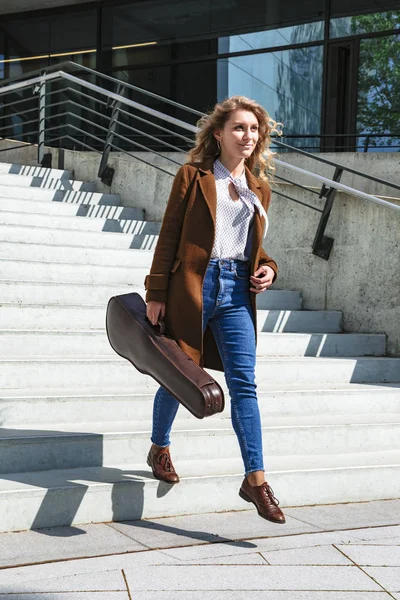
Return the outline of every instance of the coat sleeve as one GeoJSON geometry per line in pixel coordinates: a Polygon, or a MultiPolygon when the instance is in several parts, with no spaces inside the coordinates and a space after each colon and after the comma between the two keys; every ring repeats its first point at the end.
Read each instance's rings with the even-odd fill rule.
{"type": "MultiPolygon", "coordinates": [[[[278,272],[278,267],[276,263],[266,252],[261,245],[257,269],[261,266],[264,265],[270,266],[273,270],[275,274],[273,279],[273,283],[276,280],[278,272]]],[[[271,198],[271,189],[268,184],[265,184],[265,188],[263,185],[263,205],[267,213],[271,198]]]]}
{"type": "Polygon", "coordinates": [[[154,254],[150,272],[146,277],[144,283],[146,291],[146,302],[153,301],[166,302],[169,280],[170,270],[174,261],[179,244],[182,226],[186,210],[187,198],[187,193],[189,185],[188,178],[188,170],[185,164],[178,171],[174,179],[154,254]]]}

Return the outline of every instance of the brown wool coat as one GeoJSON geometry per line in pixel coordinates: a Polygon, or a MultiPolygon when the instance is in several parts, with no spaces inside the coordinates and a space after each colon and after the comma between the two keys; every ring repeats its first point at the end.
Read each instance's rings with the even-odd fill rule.
{"type": "MultiPolygon", "coordinates": [[[[215,180],[212,170],[213,160],[200,163],[187,163],[180,168],[175,177],[165,213],[150,272],[145,278],[146,301],[166,302],[166,311],[165,322],[168,329],[183,350],[196,362],[202,366],[223,371],[222,362],[211,330],[208,326],[203,339],[202,330],[202,288],[206,270],[210,259],[215,235],[216,205],[217,201],[215,180]]],[[[275,279],[278,269],[276,263],[266,254],[261,244],[265,221],[255,210],[251,259],[251,271],[252,275],[261,265],[269,265],[275,272],[275,279]]],[[[248,186],[259,198],[267,212],[269,206],[271,193],[268,183],[258,180],[246,166],[246,175],[248,186]]],[[[251,292],[251,301],[254,318],[256,323],[256,294],[251,292]]]]}

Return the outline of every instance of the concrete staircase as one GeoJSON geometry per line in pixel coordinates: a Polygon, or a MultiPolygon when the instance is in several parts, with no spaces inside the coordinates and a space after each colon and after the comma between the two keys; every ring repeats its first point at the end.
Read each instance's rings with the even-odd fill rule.
{"type": "MultiPolygon", "coordinates": [[[[153,394],[158,386],[113,352],[105,334],[105,308],[109,296],[130,291],[144,292],[143,281],[150,264],[160,224],[145,221],[142,210],[121,207],[119,196],[95,193],[94,184],[73,181],[71,172],[0,164],[0,395],[0,531],[81,523],[249,508],[237,494],[243,474],[238,446],[229,419],[229,400],[224,414],[200,422],[181,408],[173,433],[173,454],[175,465],[183,481],[174,488],[153,479],[145,461],[149,443],[153,394]]],[[[263,419],[266,467],[269,481],[284,506],[400,497],[400,359],[385,357],[385,335],[341,333],[340,312],[304,311],[298,291],[270,291],[259,297],[259,334],[257,375],[260,405],[263,419]]]]}

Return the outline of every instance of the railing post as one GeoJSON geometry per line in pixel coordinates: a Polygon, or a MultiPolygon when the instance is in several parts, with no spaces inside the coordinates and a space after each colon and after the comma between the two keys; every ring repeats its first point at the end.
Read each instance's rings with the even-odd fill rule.
{"type": "MultiPolygon", "coordinates": [[[[44,151],[45,135],[46,101],[46,82],[42,79],[39,85],[39,116],[38,139],[38,164],[42,165],[45,156],[44,151]]],[[[41,75],[45,75],[44,71],[41,75]]]]}
{"type": "MultiPolygon", "coordinates": [[[[118,122],[118,118],[121,105],[120,101],[113,101],[112,106],[112,111],[108,130],[106,136],[105,142],[98,172],[98,176],[101,180],[101,181],[107,185],[111,185],[114,173],[114,169],[108,166],[108,159],[112,146],[114,135],[118,122]]],[[[121,96],[125,96],[125,87],[121,84],[116,91],[121,96]]]]}
{"type": "MultiPolygon", "coordinates": [[[[337,190],[333,187],[327,188],[323,183],[320,194],[320,198],[326,197],[326,201],[322,213],[312,247],[312,253],[328,261],[334,240],[324,234],[333,205],[337,190]]],[[[339,182],[343,172],[343,168],[336,167],[334,175],[332,179],[335,181],[339,182]]]]}

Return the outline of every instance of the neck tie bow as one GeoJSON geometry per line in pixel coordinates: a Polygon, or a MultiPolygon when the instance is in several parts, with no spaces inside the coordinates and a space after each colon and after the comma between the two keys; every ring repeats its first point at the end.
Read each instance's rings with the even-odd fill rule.
{"type": "Polygon", "coordinates": [[[265,227],[263,237],[265,237],[267,232],[268,226],[268,216],[257,195],[251,190],[247,186],[240,178],[235,178],[229,173],[229,180],[234,186],[239,196],[249,209],[253,212],[256,207],[261,217],[264,217],[266,226],[265,227]]]}

